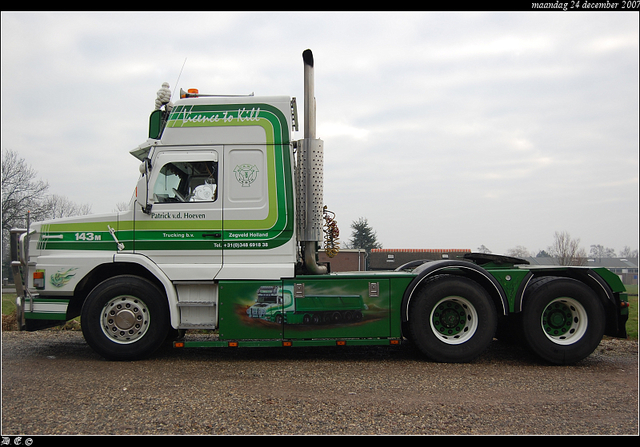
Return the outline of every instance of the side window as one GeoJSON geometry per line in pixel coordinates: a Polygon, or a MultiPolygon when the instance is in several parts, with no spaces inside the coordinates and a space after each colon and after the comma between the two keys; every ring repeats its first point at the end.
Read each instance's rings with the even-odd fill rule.
{"type": "Polygon", "coordinates": [[[173,162],[165,164],[161,169],[153,189],[155,203],[180,202],[211,202],[217,200],[218,169],[218,165],[217,161],[198,161],[196,162],[173,162]]]}

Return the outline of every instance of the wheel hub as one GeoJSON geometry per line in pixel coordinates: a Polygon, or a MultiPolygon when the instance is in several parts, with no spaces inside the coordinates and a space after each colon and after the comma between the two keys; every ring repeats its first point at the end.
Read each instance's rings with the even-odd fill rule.
{"type": "Polygon", "coordinates": [[[477,328],[478,320],[477,313],[473,305],[468,301],[461,297],[451,296],[440,300],[432,310],[430,323],[432,331],[441,341],[447,344],[458,344],[463,343],[473,336],[477,328]]]}
{"type": "Polygon", "coordinates": [[[133,311],[127,309],[119,311],[115,315],[115,326],[124,330],[128,330],[134,326],[136,322],[137,318],[133,311]]]}
{"type": "Polygon", "coordinates": [[[565,345],[573,343],[584,335],[588,322],[588,318],[585,309],[579,302],[572,298],[564,297],[553,300],[544,310],[541,317],[541,324],[545,334],[549,339],[555,343],[565,345]]]}
{"type": "Polygon", "coordinates": [[[572,322],[572,314],[570,308],[561,303],[558,302],[554,303],[546,309],[543,318],[545,329],[548,333],[556,336],[565,333],[570,329],[572,322]]]}
{"type": "Polygon", "coordinates": [[[130,296],[119,296],[109,301],[103,309],[101,320],[103,332],[112,340],[120,344],[132,343],[142,337],[146,332],[149,326],[149,312],[147,307],[140,299],[130,296]]]}
{"type": "Polygon", "coordinates": [[[448,302],[438,306],[437,311],[434,315],[434,323],[441,333],[446,333],[449,335],[460,332],[462,329],[461,324],[464,325],[466,314],[463,308],[458,303],[448,302]]]}

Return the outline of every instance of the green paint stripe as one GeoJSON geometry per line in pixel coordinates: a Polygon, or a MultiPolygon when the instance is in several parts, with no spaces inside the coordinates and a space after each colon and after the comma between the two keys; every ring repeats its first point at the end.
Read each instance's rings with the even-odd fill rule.
{"type": "Polygon", "coordinates": [[[25,312],[25,319],[54,320],[67,321],[66,313],[53,313],[31,312],[25,312]]]}

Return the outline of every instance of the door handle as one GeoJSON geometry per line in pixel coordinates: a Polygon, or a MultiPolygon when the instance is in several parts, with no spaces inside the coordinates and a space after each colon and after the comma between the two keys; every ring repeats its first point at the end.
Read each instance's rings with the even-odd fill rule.
{"type": "Polygon", "coordinates": [[[217,232],[215,233],[203,233],[202,236],[203,237],[221,238],[222,236],[222,234],[217,232]]]}

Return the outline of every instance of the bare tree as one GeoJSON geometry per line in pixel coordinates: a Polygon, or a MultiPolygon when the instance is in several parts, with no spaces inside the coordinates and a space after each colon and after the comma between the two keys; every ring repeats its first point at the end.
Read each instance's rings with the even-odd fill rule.
{"type": "Polygon", "coordinates": [[[491,250],[484,245],[482,245],[477,249],[479,253],[491,253],[491,250]]]}
{"type": "Polygon", "coordinates": [[[41,219],[46,211],[43,201],[49,186],[46,182],[36,179],[36,171],[27,164],[23,158],[19,158],[18,154],[12,150],[4,150],[2,160],[2,178],[1,182],[2,198],[2,232],[10,230],[14,226],[22,224],[28,212],[36,219],[41,219]]]}
{"type": "Polygon", "coordinates": [[[593,258],[599,259],[606,258],[611,258],[615,257],[615,249],[605,247],[601,245],[591,245],[590,250],[589,256],[593,258]]]}
{"type": "Polygon", "coordinates": [[[77,205],[63,196],[47,194],[49,186],[47,182],[37,179],[37,172],[12,150],[4,150],[2,156],[2,252],[3,256],[2,263],[3,277],[12,277],[9,267],[9,232],[12,227],[26,227],[26,220],[28,212],[32,221],[39,221],[47,219],[89,214],[91,210],[91,205],[77,205]]]}
{"type": "Polygon", "coordinates": [[[527,257],[531,257],[532,255],[528,250],[526,247],[519,245],[515,247],[508,250],[507,250],[506,254],[509,256],[521,258],[527,257]]]}
{"type": "Polygon", "coordinates": [[[129,203],[125,202],[118,202],[113,210],[114,212],[118,212],[125,211],[129,209],[129,203]]]}
{"type": "Polygon", "coordinates": [[[638,249],[632,250],[629,246],[625,246],[620,252],[619,257],[624,258],[637,259],[638,257],[638,249]]]}
{"type": "Polygon", "coordinates": [[[49,196],[45,199],[46,219],[55,218],[69,217],[73,216],[86,215],[91,213],[91,205],[87,204],[77,204],[71,201],[67,197],[54,194],[49,196]]]}
{"type": "Polygon", "coordinates": [[[574,265],[585,265],[587,256],[586,251],[582,248],[580,248],[580,239],[572,239],[569,233],[564,231],[562,232],[555,232],[553,245],[549,247],[549,253],[554,257],[556,257],[560,265],[567,266],[574,265]]]}

